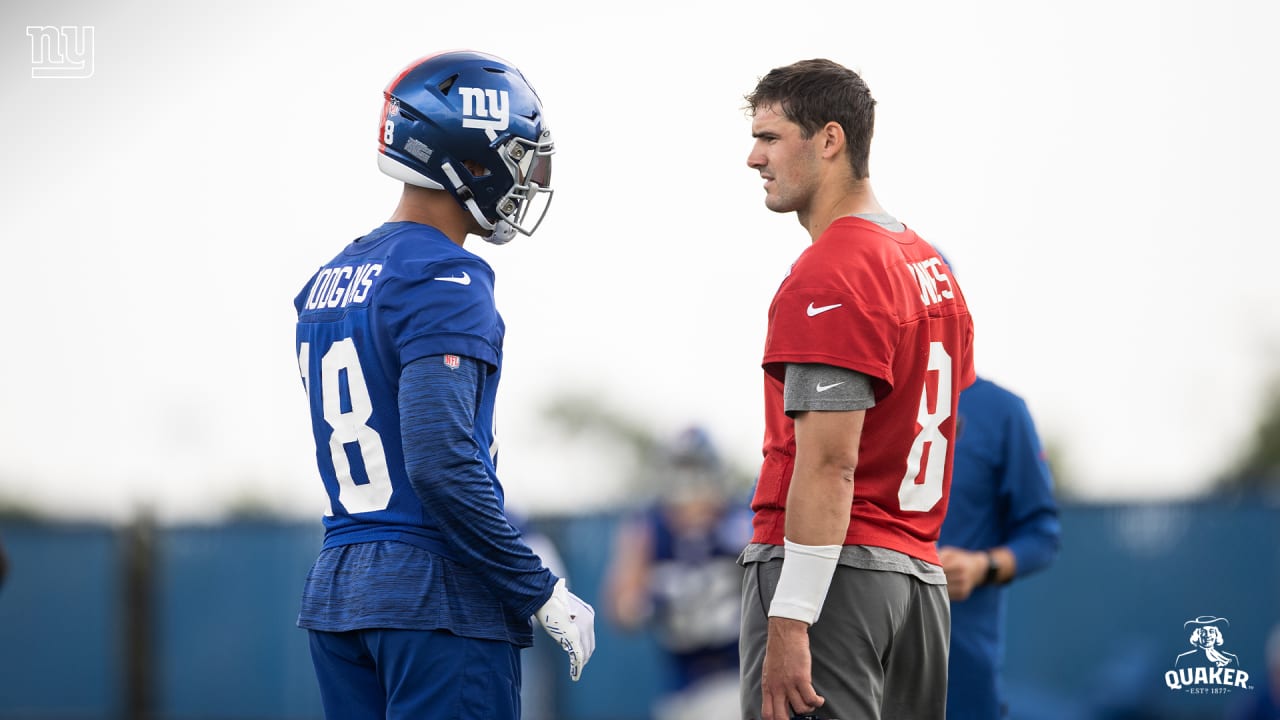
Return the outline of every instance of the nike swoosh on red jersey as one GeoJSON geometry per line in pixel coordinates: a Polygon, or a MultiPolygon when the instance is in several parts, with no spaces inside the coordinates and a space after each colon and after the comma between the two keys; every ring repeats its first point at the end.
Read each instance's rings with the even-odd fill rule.
{"type": "Polygon", "coordinates": [[[812,301],[807,308],[806,311],[807,316],[813,317],[828,311],[843,306],[840,303],[818,307],[815,307],[812,301]]]}

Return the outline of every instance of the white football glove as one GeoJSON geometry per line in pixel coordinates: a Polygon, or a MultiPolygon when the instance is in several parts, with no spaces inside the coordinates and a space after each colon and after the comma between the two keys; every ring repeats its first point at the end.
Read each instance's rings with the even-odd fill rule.
{"type": "Polygon", "coordinates": [[[565,578],[559,578],[549,600],[537,610],[536,618],[544,629],[569,656],[569,670],[572,681],[577,682],[595,647],[594,626],[594,608],[567,590],[565,578]]]}

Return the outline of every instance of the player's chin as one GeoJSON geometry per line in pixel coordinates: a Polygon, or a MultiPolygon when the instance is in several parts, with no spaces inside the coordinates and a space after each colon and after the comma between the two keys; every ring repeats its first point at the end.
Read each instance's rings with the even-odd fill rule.
{"type": "Polygon", "coordinates": [[[788,213],[796,210],[795,204],[788,201],[788,200],[772,194],[767,194],[765,200],[765,204],[768,209],[776,213],[788,213]]]}

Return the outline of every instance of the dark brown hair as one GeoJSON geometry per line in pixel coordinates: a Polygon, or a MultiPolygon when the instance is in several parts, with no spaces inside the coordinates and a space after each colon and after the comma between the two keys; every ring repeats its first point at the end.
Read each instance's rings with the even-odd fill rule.
{"type": "Polygon", "coordinates": [[[845,132],[854,178],[860,180],[869,176],[869,155],[874,126],[874,108],[876,103],[863,79],[855,72],[827,59],[809,59],[769,71],[746,98],[749,110],[753,115],[760,107],[777,106],[786,118],[800,127],[803,137],[807,139],[831,121],[839,123],[845,132]]]}

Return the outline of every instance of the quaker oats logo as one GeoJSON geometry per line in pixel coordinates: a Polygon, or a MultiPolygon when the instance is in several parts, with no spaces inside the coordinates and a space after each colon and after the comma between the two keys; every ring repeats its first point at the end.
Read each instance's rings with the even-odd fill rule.
{"type": "Polygon", "coordinates": [[[1225,694],[1237,689],[1253,689],[1248,683],[1249,674],[1241,669],[1236,655],[1222,649],[1227,640],[1222,628],[1229,628],[1230,624],[1226,618],[1211,616],[1200,616],[1184,623],[1184,630],[1190,630],[1189,642],[1193,648],[1176,656],[1173,669],[1165,673],[1165,682],[1170,689],[1195,694],[1225,694]]]}

